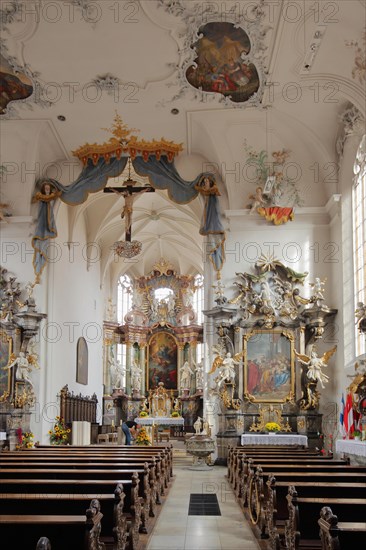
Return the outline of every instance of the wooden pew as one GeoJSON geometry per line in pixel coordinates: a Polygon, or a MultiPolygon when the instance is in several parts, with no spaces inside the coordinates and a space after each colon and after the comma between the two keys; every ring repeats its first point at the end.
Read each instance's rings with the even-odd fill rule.
{"type": "Polygon", "coordinates": [[[9,460],[0,460],[0,476],[4,473],[15,468],[20,471],[46,469],[50,471],[57,469],[70,469],[80,471],[85,471],[91,468],[101,470],[119,471],[124,468],[129,470],[137,468],[139,469],[146,468],[149,470],[148,479],[144,480],[144,487],[141,487],[141,492],[143,488],[145,495],[141,493],[149,504],[149,516],[155,517],[155,504],[161,504],[160,497],[165,491],[160,487],[164,484],[163,475],[159,467],[159,462],[153,457],[150,462],[146,462],[146,458],[134,460],[130,459],[128,461],[109,458],[95,458],[95,460],[91,457],[86,461],[81,458],[67,457],[55,458],[54,460],[50,458],[43,458],[43,460],[36,460],[30,456],[25,458],[20,455],[17,459],[9,460]]]}
{"type": "Polygon", "coordinates": [[[332,509],[329,507],[323,507],[320,512],[320,519],[317,521],[320,528],[320,535],[322,550],[345,550],[351,548],[361,548],[364,546],[366,539],[366,522],[350,522],[338,521],[338,517],[334,515],[332,509]]]}
{"type": "Polygon", "coordinates": [[[12,514],[0,515],[0,523],[3,542],[10,541],[17,545],[13,547],[24,549],[29,548],[35,548],[41,533],[45,534],[48,539],[53,539],[52,550],[65,550],[65,548],[77,548],[81,550],[102,550],[106,547],[100,540],[101,523],[103,516],[100,510],[100,505],[98,499],[93,499],[90,503],[89,507],[84,515],[52,515],[48,514],[40,515],[27,513],[19,514],[12,514]]]}
{"type": "Polygon", "coordinates": [[[285,471],[277,471],[273,468],[266,471],[260,465],[255,469],[249,460],[248,467],[248,475],[244,482],[241,503],[243,507],[248,506],[248,511],[249,517],[253,525],[257,525],[260,528],[261,534],[264,538],[266,521],[265,510],[265,504],[268,499],[267,488],[266,482],[271,474],[274,476],[278,482],[283,482],[289,485],[295,485],[298,483],[313,481],[314,485],[318,482],[322,483],[332,481],[336,478],[338,482],[355,483],[366,482],[366,471],[361,467],[355,467],[345,466],[337,471],[312,471],[299,466],[297,472],[295,468],[285,471]]]}
{"type": "MultiPolygon", "coordinates": [[[[58,452],[57,450],[43,453],[36,453],[32,450],[21,451],[22,458],[26,459],[38,456],[40,461],[54,460],[56,457],[68,461],[71,457],[76,460],[93,462],[100,459],[116,464],[141,461],[155,462],[155,477],[158,482],[160,490],[160,494],[164,494],[165,488],[167,488],[172,475],[172,460],[170,454],[164,451],[144,452],[133,453],[129,452],[106,453],[102,452],[85,453],[81,451],[73,451],[72,447],[68,447],[69,451],[58,452]]],[[[4,462],[9,462],[13,460],[19,461],[19,452],[7,452],[0,456],[0,465],[4,462]]]]}
{"type": "Polygon", "coordinates": [[[310,451],[306,449],[298,448],[288,448],[267,446],[266,448],[262,447],[257,448],[245,446],[241,447],[232,447],[229,449],[228,462],[228,472],[227,476],[230,483],[234,483],[234,479],[238,468],[241,468],[241,462],[243,457],[247,457],[258,458],[262,457],[267,458],[271,457],[276,458],[280,458],[284,456],[287,458],[324,458],[330,459],[331,457],[324,457],[318,452],[310,451]]]}
{"type": "MultiPolygon", "coordinates": [[[[17,482],[17,476],[21,476],[24,483],[26,479],[29,486],[32,479],[46,481],[63,481],[74,480],[79,481],[81,486],[83,481],[92,486],[90,482],[99,480],[102,482],[109,482],[115,485],[119,483],[125,484],[125,482],[130,480],[135,472],[139,479],[139,490],[142,506],[140,532],[147,533],[148,518],[152,516],[154,505],[152,497],[154,494],[150,491],[149,470],[148,464],[145,464],[144,469],[89,469],[53,468],[6,468],[0,468],[0,479],[2,487],[10,479],[17,482]]],[[[91,490],[86,490],[85,493],[91,493],[91,490]]],[[[106,489],[101,492],[108,492],[106,489]]],[[[61,493],[66,492],[61,489],[61,493]]],[[[51,492],[46,490],[45,492],[51,492]]]]}
{"type": "Polygon", "coordinates": [[[333,460],[328,457],[306,457],[298,456],[289,458],[285,454],[286,458],[279,458],[255,456],[242,455],[240,460],[237,465],[236,470],[232,479],[232,486],[237,497],[240,498],[243,486],[243,480],[248,472],[248,466],[249,462],[263,466],[272,465],[278,470],[280,468],[289,467],[289,470],[295,466],[306,465],[311,467],[321,465],[324,472],[324,466],[345,466],[349,462],[342,460],[333,460]]]}
{"type": "Polygon", "coordinates": [[[288,550],[313,547],[320,548],[321,544],[319,533],[318,519],[322,508],[331,506],[335,513],[345,521],[361,522],[365,519],[366,513],[366,498],[357,499],[343,498],[319,497],[299,498],[295,486],[290,486],[287,497],[289,513],[289,518],[285,523],[285,545],[288,550]]]}
{"type": "Polygon", "coordinates": [[[142,501],[138,493],[139,478],[135,473],[129,482],[125,481],[115,487],[114,481],[100,481],[96,480],[82,481],[73,479],[67,480],[17,479],[5,480],[1,482],[1,487],[4,492],[0,494],[0,511],[7,510],[19,509],[19,503],[25,505],[31,501],[38,513],[48,510],[61,515],[70,510],[77,512],[90,495],[95,495],[102,501],[103,511],[105,515],[105,521],[102,532],[104,538],[114,537],[122,547],[127,537],[128,548],[138,548],[142,519],[142,501]]]}
{"type": "MultiPolygon", "coordinates": [[[[284,530],[285,522],[288,518],[288,505],[287,498],[289,486],[289,481],[277,482],[274,476],[270,475],[266,483],[267,487],[267,497],[264,498],[264,505],[262,508],[262,517],[260,522],[261,532],[261,538],[269,538],[269,545],[271,549],[275,550],[280,548],[280,538],[284,539],[284,530]]],[[[366,493],[366,482],[360,483],[351,483],[334,481],[322,482],[306,481],[306,482],[296,482],[296,489],[300,497],[310,498],[315,501],[316,499],[325,497],[329,498],[342,499],[350,498],[355,499],[363,499],[366,493]]]]}

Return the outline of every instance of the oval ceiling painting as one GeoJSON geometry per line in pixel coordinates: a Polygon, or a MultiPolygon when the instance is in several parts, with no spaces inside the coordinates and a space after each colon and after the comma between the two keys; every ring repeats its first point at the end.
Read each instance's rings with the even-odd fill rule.
{"type": "Polygon", "coordinates": [[[9,102],[27,98],[33,93],[33,85],[31,80],[23,73],[15,71],[4,57],[0,54],[0,115],[5,113],[6,108],[9,102]]]}
{"type": "Polygon", "coordinates": [[[196,88],[206,92],[214,92],[229,97],[234,102],[239,103],[247,101],[250,97],[258,91],[260,83],[258,74],[254,64],[245,60],[251,48],[248,35],[241,27],[235,27],[233,23],[221,22],[214,22],[205,24],[199,31],[202,37],[191,46],[196,49],[197,56],[194,60],[197,66],[191,65],[186,72],[186,77],[189,83],[196,88]]]}

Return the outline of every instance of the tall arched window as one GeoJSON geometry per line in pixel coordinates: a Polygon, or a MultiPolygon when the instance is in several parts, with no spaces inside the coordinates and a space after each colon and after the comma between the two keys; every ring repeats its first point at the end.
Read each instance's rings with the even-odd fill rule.
{"type": "Polygon", "coordinates": [[[204,279],[202,275],[199,274],[194,277],[194,284],[196,288],[193,298],[193,308],[196,313],[197,317],[197,323],[202,325],[203,321],[203,315],[202,310],[204,306],[203,304],[204,300],[204,279]]]}
{"type": "MultiPolygon", "coordinates": [[[[354,263],[354,305],[356,310],[358,302],[366,303],[366,205],[366,135],[364,135],[357,152],[356,159],[354,166],[354,172],[355,176],[354,181],[352,198],[353,204],[353,241],[354,263]]],[[[355,344],[356,357],[366,353],[365,339],[365,335],[359,333],[356,325],[355,344]]]]}
{"type": "Polygon", "coordinates": [[[132,306],[132,299],[133,295],[132,284],[131,278],[125,274],[120,277],[118,282],[117,299],[117,314],[118,324],[124,324],[124,317],[131,308],[132,306]]]}
{"type": "MultiPolygon", "coordinates": [[[[117,294],[117,316],[118,324],[123,325],[124,323],[124,318],[128,311],[132,308],[133,290],[133,286],[131,278],[125,274],[120,277],[118,281],[117,294]]],[[[117,359],[121,364],[122,366],[126,366],[126,344],[117,344],[117,359]]],[[[122,383],[125,387],[125,378],[122,383]]]]}

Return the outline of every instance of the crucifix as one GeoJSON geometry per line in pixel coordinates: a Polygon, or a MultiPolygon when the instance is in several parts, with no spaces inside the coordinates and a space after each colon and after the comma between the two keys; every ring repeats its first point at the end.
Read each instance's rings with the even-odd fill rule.
{"type": "Polygon", "coordinates": [[[130,176],[130,159],[128,160],[129,166],[129,172],[127,180],[124,181],[125,186],[119,187],[108,187],[104,188],[104,193],[108,193],[113,192],[121,196],[123,196],[125,201],[123,209],[121,213],[121,218],[125,220],[125,240],[131,242],[132,231],[131,230],[132,221],[133,205],[134,201],[141,195],[146,192],[155,192],[155,189],[149,186],[141,187],[135,187],[135,182],[130,176]]]}

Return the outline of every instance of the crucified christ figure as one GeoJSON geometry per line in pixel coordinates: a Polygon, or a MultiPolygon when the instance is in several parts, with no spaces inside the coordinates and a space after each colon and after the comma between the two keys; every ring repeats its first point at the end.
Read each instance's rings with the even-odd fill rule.
{"type": "Polygon", "coordinates": [[[131,228],[132,222],[133,204],[136,199],[141,195],[146,192],[154,192],[155,190],[151,187],[139,187],[128,186],[124,187],[106,187],[103,192],[113,192],[120,196],[124,196],[124,205],[123,209],[121,213],[121,218],[125,220],[125,241],[131,241],[131,228]]]}

